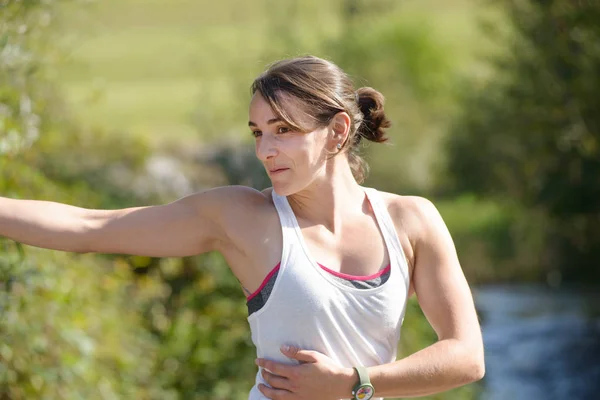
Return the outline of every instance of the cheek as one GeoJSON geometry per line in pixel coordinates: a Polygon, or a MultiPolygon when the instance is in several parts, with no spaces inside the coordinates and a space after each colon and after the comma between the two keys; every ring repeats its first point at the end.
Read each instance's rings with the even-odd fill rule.
{"type": "Polygon", "coordinates": [[[324,144],[320,143],[320,138],[314,133],[300,135],[293,137],[282,138],[276,142],[278,149],[279,157],[286,159],[297,171],[311,174],[320,169],[323,165],[326,159],[327,155],[324,149],[324,144]]]}
{"type": "Polygon", "coordinates": [[[293,159],[298,166],[308,170],[313,171],[318,169],[322,166],[323,162],[322,151],[314,146],[314,144],[310,143],[303,143],[301,147],[297,147],[292,150],[294,155],[293,159]]]}
{"type": "Polygon", "coordinates": [[[278,144],[279,154],[290,160],[295,166],[304,165],[310,160],[310,155],[308,151],[309,147],[306,142],[299,137],[293,138],[288,138],[288,140],[280,140],[278,144]]]}

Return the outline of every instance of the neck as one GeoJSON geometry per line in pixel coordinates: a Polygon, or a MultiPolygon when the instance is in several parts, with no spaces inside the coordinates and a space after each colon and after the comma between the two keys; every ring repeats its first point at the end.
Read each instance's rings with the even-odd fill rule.
{"type": "Polygon", "coordinates": [[[303,190],[288,196],[289,202],[297,218],[309,221],[313,224],[321,225],[333,232],[341,226],[344,216],[362,212],[365,196],[364,192],[353,176],[347,157],[337,156],[329,160],[324,169],[324,173],[303,190]]]}

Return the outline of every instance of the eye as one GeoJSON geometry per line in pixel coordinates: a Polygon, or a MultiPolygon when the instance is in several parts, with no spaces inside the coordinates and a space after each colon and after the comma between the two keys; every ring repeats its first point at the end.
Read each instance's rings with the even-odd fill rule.
{"type": "Polygon", "coordinates": [[[253,136],[256,138],[261,136],[262,134],[262,132],[258,130],[254,131],[252,131],[251,135],[252,133],[252,137],[253,136]]]}
{"type": "Polygon", "coordinates": [[[278,128],[278,133],[280,134],[290,132],[291,130],[290,128],[283,126],[282,126],[278,128]]]}

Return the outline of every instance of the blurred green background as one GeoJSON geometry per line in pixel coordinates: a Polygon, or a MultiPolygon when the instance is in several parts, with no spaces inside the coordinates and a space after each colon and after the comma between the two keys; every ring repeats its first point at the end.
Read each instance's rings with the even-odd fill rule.
{"type": "MultiPolygon", "coordinates": [[[[401,194],[414,194],[432,198],[448,224],[480,313],[486,348],[486,379],[428,399],[589,399],[600,387],[600,270],[597,265],[600,243],[600,2],[530,1],[437,0],[267,0],[210,2],[202,0],[0,0],[0,194],[8,197],[53,200],[90,208],[112,208],[168,202],[203,188],[226,184],[244,184],[263,189],[269,182],[254,158],[247,117],[251,81],[272,61],[305,53],[331,59],[352,75],[357,86],[374,86],[386,96],[386,111],[393,122],[391,145],[368,146],[363,151],[372,169],[366,185],[401,194]]],[[[0,238],[0,399],[246,399],[255,373],[244,298],[238,284],[218,253],[181,259],[69,254],[37,249],[0,238]]],[[[412,298],[403,328],[400,357],[433,343],[437,338],[412,298]]]]}

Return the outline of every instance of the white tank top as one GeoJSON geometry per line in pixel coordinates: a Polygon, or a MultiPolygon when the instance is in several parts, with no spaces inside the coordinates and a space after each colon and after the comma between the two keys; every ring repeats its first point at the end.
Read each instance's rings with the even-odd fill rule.
{"type": "MultiPolygon", "coordinates": [[[[375,189],[364,188],[382,234],[389,256],[391,269],[389,279],[377,288],[361,289],[347,286],[334,279],[331,274],[323,270],[309,252],[294,214],[286,197],[277,195],[273,190],[272,195],[282,227],[283,247],[279,270],[275,283],[268,299],[262,308],[248,317],[253,342],[256,347],[258,357],[291,364],[299,363],[286,357],[279,351],[282,345],[292,345],[304,350],[314,350],[327,355],[343,367],[372,366],[395,361],[401,326],[404,318],[410,281],[407,263],[392,220],[379,193],[375,189]]],[[[259,370],[256,376],[256,382],[249,395],[249,400],[269,400],[258,389],[258,383],[266,384],[259,370]]]]}

